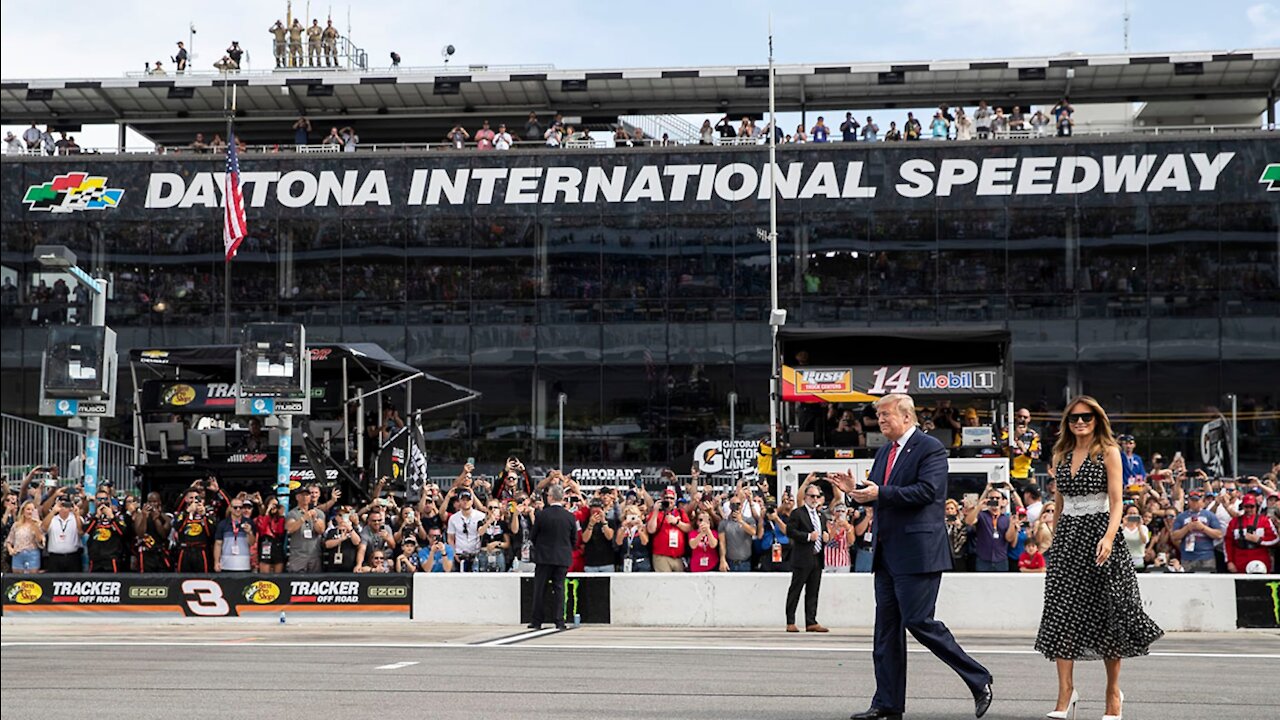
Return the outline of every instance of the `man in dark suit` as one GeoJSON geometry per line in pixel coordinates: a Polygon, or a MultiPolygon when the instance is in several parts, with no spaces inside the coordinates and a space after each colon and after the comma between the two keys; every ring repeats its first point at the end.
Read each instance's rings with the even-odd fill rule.
{"type": "Polygon", "coordinates": [[[952,567],[944,519],[949,454],[939,441],[917,430],[914,403],[908,394],[889,394],[876,402],[878,426],[889,442],[878,451],[868,482],[856,479],[851,474],[833,473],[828,477],[856,502],[875,505],[872,548],[875,578],[876,608],[873,659],[877,688],[868,711],[852,715],[853,720],[900,719],[905,708],[907,654],[904,629],[959,674],[975,698],[975,715],[981,719],[992,702],[991,674],[960,648],[947,627],[933,617],[942,572],[952,567]]]}
{"type": "Polygon", "coordinates": [[[802,587],[805,594],[806,631],[824,633],[828,630],[817,622],[817,611],[821,579],[824,566],[823,544],[826,538],[826,520],[818,510],[823,498],[821,490],[812,484],[805,488],[804,503],[793,511],[787,521],[787,534],[793,546],[791,557],[792,576],[786,603],[787,632],[799,632],[796,623],[796,611],[802,587]]]}
{"type": "Polygon", "coordinates": [[[544,597],[550,584],[552,611],[552,617],[558,629],[565,629],[564,606],[564,581],[572,560],[572,552],[577,525],[575,517],[563,507],[565,489],[560,485],[551,485],[548,489],[548,506],[536,515],[530,533],[532,548],[532,559],[535,564],[533,601],[531,622],[527,627],[539,630],[544,619],[544,597]]]}

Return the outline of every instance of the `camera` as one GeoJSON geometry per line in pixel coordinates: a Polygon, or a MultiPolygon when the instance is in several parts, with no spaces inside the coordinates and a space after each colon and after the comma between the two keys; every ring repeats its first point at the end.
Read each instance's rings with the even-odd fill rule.
{"type": "Polygon", "coordinates": [[[731,513],[735,513],[741,511],[741,503],[736,501],[730,503],[730,509],[731,513]]]}
{"type": "Polygon", "coordinates": [[[765,512],[766,516],[775,514],[777,510],[777,505],[773,503],[768,503],[765,508],[765,512]]]}

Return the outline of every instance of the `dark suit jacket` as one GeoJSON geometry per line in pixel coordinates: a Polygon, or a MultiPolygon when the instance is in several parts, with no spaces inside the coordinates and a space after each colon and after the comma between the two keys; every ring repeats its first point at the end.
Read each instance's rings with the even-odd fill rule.
{"type": "Polygon", "coordinates": [[[536,514],[530,533],[530,538],[532,545],[532,561],[538,565],[552,565],[569,567],[572,563],[572,553],[577,526],[576,517],[562,506],[555,505],[546,507],[536,514]]]}
{"type": "Polygon", "coordinates": [[[791,564],[793,569],[809,568],[815,563],[820,567],[824,567],[824,552],[813,553],[813,541],[808,539],[809,534],[816,529],[823,531],[827,531],[827,519],[818,511],[818,516],[820,527],[814,528],[806,505],[802,504],[793,510],[787,521],[787,534],[792,543],[791,564]]]}
{"type": "Polygon", "coordinates": [[[871,472],[870,480],[881,485],[875,506],[873,551],[877,564],[895,575],[933,573],[952,569],[952,564],[945,525],[945,503],[948,478],[948,452],[938,440],[925,434],[917,428],[899,452],[888,482],[884,482],[890,444],[878,450],[871,472]]]}

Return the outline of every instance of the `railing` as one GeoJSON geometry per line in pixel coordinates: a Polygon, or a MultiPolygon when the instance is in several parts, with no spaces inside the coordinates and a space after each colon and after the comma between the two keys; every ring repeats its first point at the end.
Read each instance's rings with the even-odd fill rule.
{"type": "MultiPolygon", "coordinates": [[[[0,471],[14,489],[31,466],[46,465],[57,465],[64,483],[70,480],[79,481],[79,476],[73,475],[75,467],[82,467],[80,459],[84,450],[85,434],[11,415],[3,413],[0,417],[0,471]]],[[[132,469],[134,450],[130,445],[101,439],[99,449],[99,482],[110,479],[117,491],[131,491],[137,486],[132,469]]]]}
{"type": "MultiPolygon", "coordinates": [[[[523,73],[555,71],[555,66],[548,64],[514,64],[496,65],[480,64],[460,65],[419,66],[395,66],[359,67],[360,72],[380,72],[405,75],[440,75],[490,73],[523,73]]],[[[267,77],[284,74],[289,75],[313,74],[317,72],[351,72],[354,68],[342,67],[308,67],[304,65],[297,67],[286,67],[262,69],[244,68],[227,72],[234,77],[267,77]]],[[[129,78],[180,78],[184,77],[211,78],[222,77],[223,71],[215,69],[189,69],[181,74],[167,69],[165,75],[158,76],[146,71],[130,71],[123,74],[129,78]]],[[[365,56],[364,50],[356,49],[361,56],[365,56]]],[[[306,49],[304,43],[304,64],[306,60],[306,49]]],[[[359,62],[353,57],[353,65],[359,62]]]]}
{"type": "MultiPolygon", "coordinates": [[[[1216,135],[1258,132],[1275,132],[1275,128],[1236,124],[1231,125],[1183,126],[1076,126],[1072,137],[1108,137],[1122,135],[1162,136],[1167,135],[1216,135]]],[[[53,155],[100,154],[210,154],[213,148],[198,150],[185,145],[148,148],[81,147],[72,152],[58,151],[53,155]]],[[[475,143],[467,143],[460,149],[450,142],[426,143],[371,143],[358,145],[358,152],[478,151],[475,143]]],[[[341,146],[331,144],[307,145],[274,144],[270,145],[247,145],[241,152],[258,154],[299,153],[323,153],[340,152],[341,146]]],[[[564,140],[560,148],[568,150],[581,149],[609,149],[623,146],[611,136],[603,133],[601,138],[564,140]]],[[[1053,130],[1041,134],[1031,130],[996,132],[988,141],[1029,142],[1055,137],[1053,130]]],[[[712,146],[742,146],[767,144],[767,136],[722,138],[717,135],[712,146]]],[[[664,145],[660,139],[648,136],[640,140],[628,140],[626,147],[656,147],[664,145]]],[[[46,157],[44,151],[21,148],[5,152],[6,156],[46,157]]],[[[540,149],[545,147],[545,142],[517,140],[513,144],[514,149],[540,149]]],[[[691,140],[669,138],[667,146],[689,146],[701,144],[696,134],[691,140]]],[[[969,142],[937,139],[925,136],[917,142],[969,142]]],[[[859,140],[857,144],[868,142],[884,143],[883,132],[876,141],[859,140]]]]}
{"type": "Polygon", "coordinates": [[[670,140],[680,144],[695,144],[699,141],[700,131],[699,127],[677,115],[666,114],[662,115],[626,116],[619,117],[620,122],[632,128],[639,128],[648,138],[661,138],[665,133],[670,140]]]}

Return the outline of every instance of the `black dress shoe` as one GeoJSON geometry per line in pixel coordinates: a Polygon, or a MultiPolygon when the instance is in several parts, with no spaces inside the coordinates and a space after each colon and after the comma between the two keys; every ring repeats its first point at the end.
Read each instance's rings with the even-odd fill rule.
{"type": "Polygon", "coordinates": [[[540,623],[531,623],[527,625],[527,628],[534,630],[540,630],[542,626],[540,623]]]}
{"type": "Polygon", "coordinates": [[[993,692],[992,685],[989,681],[975,697],[975,717],[982,718],[989,708],[993,700],[993,692]]]}
{"type": "Polygon", "coordinates": [[[866,711],[852,715],[850,720],[902,720],[902,713],[888,709],[872,707],[866,711]]]}
{"type": "Polygon", "coordinates": [[[568,625],[564,624],[556,624],[556,626],[555,626],[557,630],[566,630],[568,625]]]}

